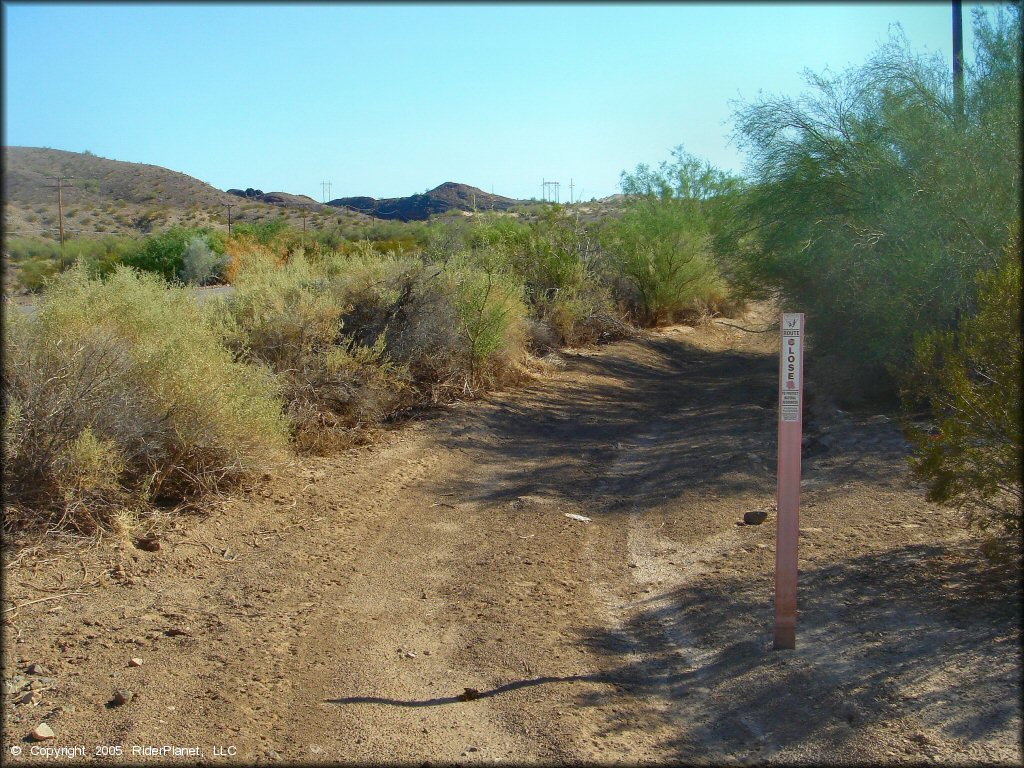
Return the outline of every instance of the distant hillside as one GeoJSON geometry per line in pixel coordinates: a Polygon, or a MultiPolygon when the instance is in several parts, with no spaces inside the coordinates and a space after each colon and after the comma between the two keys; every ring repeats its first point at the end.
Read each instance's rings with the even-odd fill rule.
{"type": "Polygon", "coordinates": [[[402,221],[425,220],[431,215],[443,213],[453,209],[464,211],[480,211],[489,210],[504,211],[522,205],[523,201],[491,194],[471,186],[450,182],[446,182],[425,193],[400,198],[376,199],[369,197],[347,197],[331,200],[328,205],[352,210],[381,219],[397,219],[402,221]]]}
{"type": "Polygon", "coordinates": [[[66,183],[63,194],[65,229],[69,236],[101,236],[105,234],[142,234],[179,224],[226,227],[226,204],[232,205],[231,216],[233,221],[255,221],[278,218],[283,215],[292,223],[301,226],[303,212],[307,217],[308,226],[316,227],[344,220],[363,219],[359,215],[320,204],[308,197],[279,193],[261,194],[261,199],[242,199],[187,175],[153,165],[110,160],[90,154],[31,147],[3,147],[3,223],[6,234],[45,236],[55,233],[58,226],[57,203],[53,177],[58,174],[75,177],[66,183]]]}

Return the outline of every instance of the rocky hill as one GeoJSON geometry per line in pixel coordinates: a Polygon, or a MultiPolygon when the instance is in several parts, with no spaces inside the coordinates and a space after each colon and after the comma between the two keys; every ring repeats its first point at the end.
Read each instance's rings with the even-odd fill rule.
{"type": "Polygon", "coordinates": [[[342,220],[363,219],[361,215],[320,204],[308,197],[276,192],[242,200],[238,197],[185,174],[154,165],[111,160],[91,154],[32,147],[3,147],[3,223],[7,235],[48,236],[56,232],[58,225],[57,196],[53,177],[59,175],[74,177],[65,183],[63,193],[65,231],[70,236],[94,237],[109,234],[143,234],[177,224],[226,227],[226,204],[232,205],[231,216],[234,221],[258,221],[283,217],[301,226],[303,213],[312,226],[322,226],[342,220]]]}
{"type": "Polygon", "coordinates": [[[425,220],[431,215],[444,213],[454,209],[464,211],[482,211],[487,210],[506,211],[523,204],[523,201],[492,194],[468,185],[451,182],[446,182],[427,192],[406,197],[382,199],[362,196],[338,198],[330,201],[328,205],[347,209],[382,219],[397,219],[402,221],[425,220]]]}
{"type": "MultiPolygon", "coordinates": [[[[35,147],[3,147],[3,226],[9,236],[55,237],[58,227],[58,210],[54,176],[70,177],[63,189],[64,226],[68,237],[99,237],[112,234],[141,235],[177,225],[227,227],[227,205],[233,221],[255,222],[283,217],[293,225],[316,229],[340,224],[369,225],[372,219],[419,221],[451,211],[471,212],[525,210],[531,203],[485,192],[465,184],[446,182],[422,194],[384,199],[362,196],[337,198],[324,205],[308,196],[253,188],[220,190],[196,178],[155,165],[112,160],[91,154],[35,147]]],[[[581,208],[586,216],[590,209],[581,208]]]]}

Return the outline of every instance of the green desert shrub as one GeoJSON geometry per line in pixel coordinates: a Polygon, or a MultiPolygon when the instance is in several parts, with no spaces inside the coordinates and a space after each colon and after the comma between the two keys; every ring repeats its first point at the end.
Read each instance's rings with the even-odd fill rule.
{"type": "Polygon", "coordinates": [[[381,257],[367,251],[358,256],[336,257],[325,265],[340,299],[347,307],[344,319],[349,330],[362,345],[378,344],[381,339],[389,359],[402,365],[415,389],[434,401],[495,383],[515,367],[511,362],[522,352],[522,318],[525,314],[521,283],[498,265],[462,256],[441,264],[426,264],[419,259],[390,255],[381,257]]]}
{"type": "Polygon", "coordinates": [[[1009,542],[1019,541],[1022,517],[1021,402],[1022,347],[1021,332],[1021,252],[1019,230],[1006,249],[999,269],[978,274],[978,313],[963,321],[957,330],[934,331],[918,343],[912,375],[905,377],[904,398],[911,404],[925,400],[936,420],[935,430],[912,430],[918,452],[912,464],[917,475],[929,484],[929,500],[956,505],[966,512],[968,522],[1009,542]]]}
{"type": "Polygon", "coordinates": [[[778,292],[787,307],[807,312],[809,332],[817,350],[829,350],[830,364],[850,391],[878,399],[895,394],[895,374],[913,360],[915,338],[936,329],[950,329],[975,310],[975,274],[997,266],[1010,223],[1020,219],[1020,139],[1021,45],[1019,4],[991,16],[979,10],[975,15],[976,65],[967,70],[964,115],[959,116],[947,66],[939,57],[923,58],[913,54],[905,40],[895,36],[865,64],[838,75],[808,75],[809,90],[799,98],[764,97],[737,110],[737,131],[742,144],[749,150],[751,183],[735,221],[752,235],[740,250],[736,272],[751,290],[767,295],[778,292]]]}
{"type": "Polygon", "coordinates": [[[652,325],[726,310],[729,305],[729,291],[721,273],[714,245],[716,237],[730,217],[733,201],[742,187],[741,181],[688,153],[680,145],[673,150],[671,160],[662,162],[657,169],[641,163],[632,173],[623,172],[620,184],[626,197],[620,214],[607,220],[601,228],[601,257],[598,269],[620,307],[642,325],[652,325]]]}
{"type": "Polygon", "coordinates": [[[113,273],[117,266],[138,253],[143,245],[143,241],[129,237],[109,236],[103,238],[88,240],[83,239],[69,242],[69,253],[73,254],[75,262],[84,264],[88,272],[94,276],[104,277],[113,273]]]}
{"type": "Polygon", "coordinates": [[[601,278],[598,259],[599,245],[596,237],[576,218],[565,214],[563,209],[549,208],[534,221],[524,223],[505,217],[498,217],[480,227],[491,246],[507,254],[508,265],[523,282],[531,316],[549,328],[558,345],[574,345],[621,337],[626,330],[614,311],[610,288],[601,278]]]}
{"type": "Polygon", "coordinates": [[[250,238],[262,245],[269,246],[279,237],[286,233],[289,227],[286,218],[278,217],[270,220],[258,222],[238,222],[233,224],[232,231],[233,235],[243,238],[250,238]]]}
{"type": "Polygon", "coordinates": [[[555,209],[547,209],[536,221],[524,222],[508,217],[484,214],[471,222],[434,223],[423,256],[432,263],[484,263],[489,270],[499,266],[503,273],[521,283],[532,330],[530,334],[531,344],[540,351],[557,345],[587,343],[624,335],[625,328],[614,312],[609,290],[595,270],[598,242],[578,221],[555,209]]]}
{"type": "Polygon", "coordinates": [[[48,282],[60,272],[60,265],[59,256],[55,259],[45,257],[28,257],[20,262],[18,272],[18,283],[23,288],[34,293],[43,289],[48,282]]]}
{"type": "Polygon", "coordinates": [[[208,230],[183,227],[173,227],[156,234],[150,235],[143,239],[139,248],[124,256],[123,263],[143,271],[157,273],[169,282],[177,279],[185,267],[185,255],[190,243],[197,239],[204,241],[207,247],[220,258],[225,252],[223,239],[208,230]]]}
{"type": "Polygon", "coordinates": [[[45,259],[59,262],[60,254],[60,243],[50,238],[17,236],[6,239],[3,247],[13,263],[29,260],[38,260],[45,259]]]}
{"type": "Polygon", "coordinates": [[[706,222],[696,201],[666,197],[645,196],[630,202],[621,218],[608,222],[603,233],[603,244],[608,257],[624,278],[617,286],[617,298],[641,325],[655,325],[680,319],[701,308],[702,302],[724,292],[724,284],[716,269],[706,222]]]}
{"type": "Polygon", "coordinates": [[[116,509],[127,503],[175,502],[240,481],[282,456],[287,434],[277,383],[265,369],[235,361],[211,315],[201,309],[186,289],[170,287],[159,278],[119,266],[106,281],[90,277],[81,265],[54,279],[31,315],[12,312],[4,326],[3,397],[4,423],[9,430],[4,477],[5,500],[12,505],[7,524],[65,524],[84,532],[106,524],[116,509]]]}
{"type": "MultiPolygon", "coordinates": [[[[18,279],[21,286],[32,291],[39,291],[45,284],[46,280],[60,272],[61,250],[59,242],[47,239],[33,238],[14,238],[7,245],[13,263],[23,266],[18,279]]],[[[87,264],[92,274],[107,274],[129,254],[135,252],[139,246],[139,241],[134,238],[108,236],[100,238],[69,238],[65,243],[64,254],[65,266],[80,262],[87,264]]]]}
{"type": "Polygon", "coordinates": [[[465,368],[466,353],[464,341],[458,333],[458,319],[449,282],[442,268],[426,265],[417,259],[392,255],[380,256],[368,248],[358,255],[335,257],[324,263],[339,301],[345,305],[344,322],[355,340],[366,347],[382,342],[390,358],[406,367],[411,381],[428,387],[437,384],[452,383],[465,368]]]}
{"type": "Polygon", "coordinates": [[[524,289],[521,281],[512,273],[502,266],[500,257],[490,260],[478,253],[471,260],[463,259],[450,262],[446,269],[453,288],[460,332],[468,345],[467,355],[469,366],[467,381],[468,387],[489,386],[498,382],[514,368],[525,347],[525,319],[528,311],[523,298],[524,289]]]}

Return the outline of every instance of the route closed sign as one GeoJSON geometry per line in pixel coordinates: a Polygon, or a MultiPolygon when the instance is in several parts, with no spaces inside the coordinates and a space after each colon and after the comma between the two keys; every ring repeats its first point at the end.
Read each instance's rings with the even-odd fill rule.
{"type": "Polygon", "coordinates": [[[801,415],[802,373],[802,336],[803,316],[795,314],[785,314],[783,319],[782,340],[781,416],[783,422],[799,422],[801,415]]]}

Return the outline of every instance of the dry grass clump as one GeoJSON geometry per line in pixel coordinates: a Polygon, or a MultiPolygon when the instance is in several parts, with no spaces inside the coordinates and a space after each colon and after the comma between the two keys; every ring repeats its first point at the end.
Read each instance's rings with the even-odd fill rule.
{"type": "Polygon", "coordinates": [[[5,324],[5,357],[3,366],[5,442],[4,496],[8,506],[4,524],[66,526],[86,534],[108,525],[116,511],[156,502],[173,503],[238,481],[282,456],[287,434],[276,383],[265,370],[235,361],[208,314],[203,312],[186,289],[169,287],[158,277],[119,267],[107,281],[89,278],[84,268],[76,268],[55,279],[31,316],[13,312],[5,324]]]}

